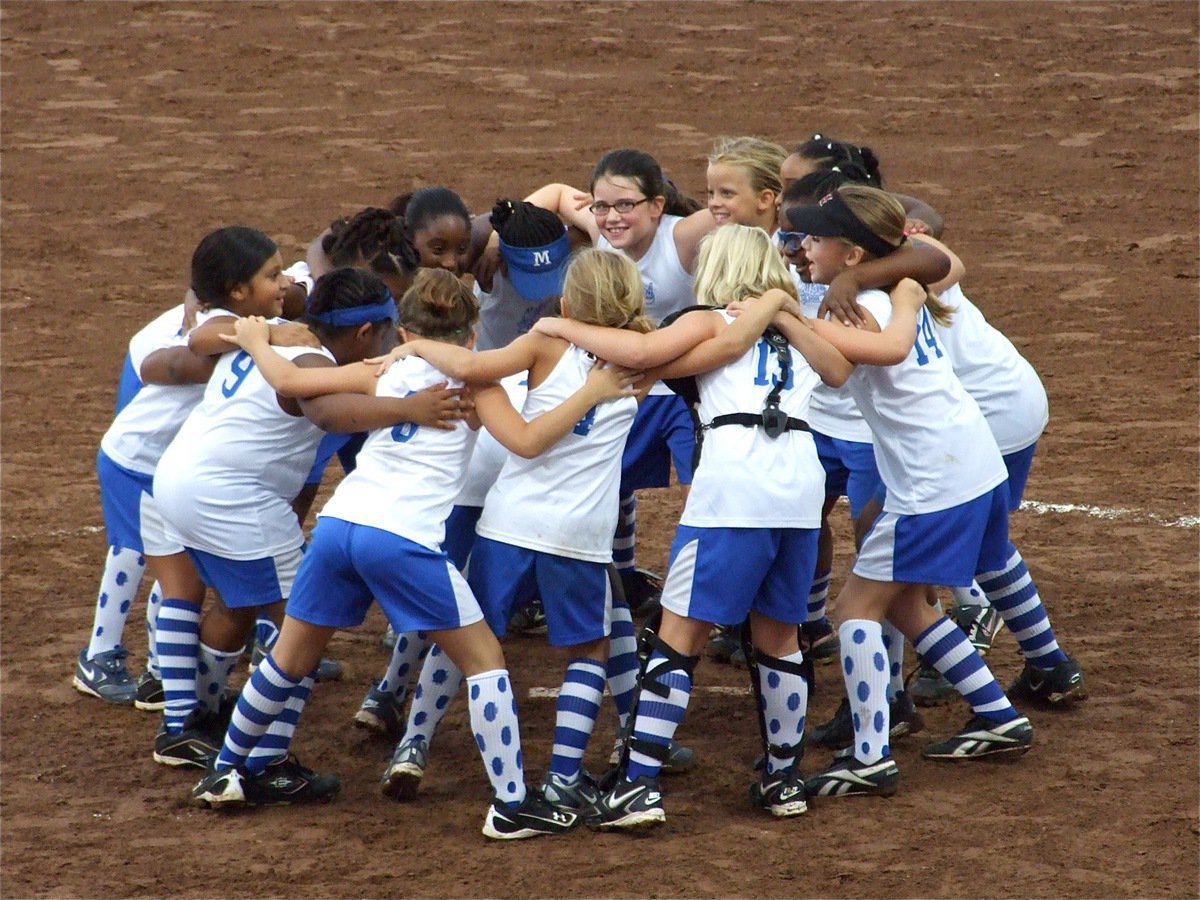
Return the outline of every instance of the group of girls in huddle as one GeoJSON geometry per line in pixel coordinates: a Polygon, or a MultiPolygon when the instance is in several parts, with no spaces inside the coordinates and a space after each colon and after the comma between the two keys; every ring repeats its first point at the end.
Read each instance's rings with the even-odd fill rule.
{"type": "MultiPolygon", "coordinates": [[[[1011,705],[966,634],[927,600],[927,585],[948,585],[985,596],[1017,637],[1026,659],[1016,694],[1055,703],[1084,696],[1078,666],[1060,650],[1024,563],[1007,538],[1007,513],[1019,499],[1037,438],[1027,429],[1000,449],[980,406],[993,372],[955,316],[981,336],[993,333],[953,284],[962,267],[938,242],[913,244],[917,234],[941,229],[932,210],[882,192],[873,153],[817,137],[791,153],[753,137],[720,141],[708,160],[708,207],[688,205],[645,152],[613,150],[595,166],[587,193],[556,183],[492,210],[500,266],[481,266],[474,292],[461,281],[489,231],[448,188],[430,188],[334,225],[294,273],[308,285],[304,330],[288,331],[279,317],[289,282],[273,242],[253,229],[220,229],[193,259],[193,288],[205,310],[196,328],[174,336],[172,379],[190,384],[191,416],[175,414],[175,439],[141,470],[106,447],[100,457],[140,475],[141,543],[109,528],[114,549],[148,554],[162,591],[154,643],[166,706],[154,758],[207,769],[192,797],[208,807],[330,800],[340,783],[301,765],[289,748],[323,650],[336,629],[358,625],[375,599],[399,637],[386,676],[368,692],[361,715],[395,735],[409,675],[425,660],[403,736],[382,781],[385,795],[411,800],[423,776],[434,727],[465,678],[472,729],[494,793],[482,831],[496,840],[566,832],[582,821],[600,829],[637,829],[665,820],[658,775],[679,758],[673,736],[688,706],[693,670],[714,625],[746,622],[765,759],[751,801],[777,818],[802,814],[813,797],[892,793],[899,776],[890,748],[905,638],[973,707],[965,730],[924,750],[927,757],[957,759],[1028,750],[1033,728],[1011,705]],[[544,606],[550,643],[567,651],[550,765],[541,787],[527,788],[514,690],[500,645],[513,611],[537,596],[544,606]],[[638,488],[669,484],[672,462],[686,499],[661,597],[662,613],[639,674],[627,594],[638,591],[632,541],[638,488]],[[845,745],[822,773],[801,775],[808,690],[804,651],[839,657],[847,686],[845,745]],[[322,432],[364,435],[306,548],[294,500],[320,478],[322,432]],[[860,552],[834,607],[837,630],[824,617],[832,558],[827,516],[843,492],[862,523],[860,552]],[[599,785],[581,767],[607,683],[615,699],[624,737],[616,771],[599,785]],[[265,610],[280,630],[232,711],[218,702],[256,614],[265,610]],[[831,171],[848,183],[817,195],[813,179],[831,171]],[[165,536],[150,548],[146,508],[165,536]],[[220,597],[201,620],[205,585],[220,597]],[[979,385],[968,393],[954,371],[979,385]]],[[[121,646],[80,655],[125,672],[121,646]]]]}

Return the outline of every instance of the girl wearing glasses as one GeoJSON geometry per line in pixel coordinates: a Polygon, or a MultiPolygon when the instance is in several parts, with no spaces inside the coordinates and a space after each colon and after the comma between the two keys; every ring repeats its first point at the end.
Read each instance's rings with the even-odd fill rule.
{"type": "MultiPolygon", "coordinates": [[[[587,233],[597,248],[619,250],[635,262],[643,282],[647,315],[655,324],[674,312],[693,304],[693,274],[699,241],[718,225],[713,214],[679,193],[652,156],[637,149],[623,148],[606,153],[593,169],[588,195],[564,184],[549,184],[528,197],[529,202],[557,212],[562,219],[587,233]]],[[[695,444],[692,420],[684,402],[659,383],[640,407],[623,454],[620,493],[620,515],[614,542],[614,563],[620,572],[628,601],[635,611],[646,613],[658,594],[635,565],[636,490],[669,485],[672,461],[678,483],[686,487],[692,481],[692,460],[695,444]]]]}

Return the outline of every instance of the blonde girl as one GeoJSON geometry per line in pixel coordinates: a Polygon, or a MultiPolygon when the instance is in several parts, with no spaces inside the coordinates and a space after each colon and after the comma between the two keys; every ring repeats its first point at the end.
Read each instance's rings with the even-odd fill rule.
{"type": "MultiPolygon", "coordinates": [[[[899,772],[889,750],[888,667],[881,623],[885,617],[912,641],[917,651],[952,682],[972,706],[973,717],[960,733],[924,748],[926,758],[963,759],[1026,751],[1033,741],[1029,720],[1018,714],[962,631],[925,602],[925,584],[968,585],[976,572],[999,569],[1006,559],[1008,499],[1005,466],[991,432],[978,407],[954,376],[949,358],[938,343],[932,320],[949,321],[952,310],[927,293],[918,311],[915,339],[900,352],[882,351],[878,328],[905,308],[878,291],[860,292],[857,303],[871,315],[864,329],[818,320],[811,325],[857,366],[846,383],[870,427],[886,497],[883,511],[863,540],[856,563],[837,600],[842,663],[855,726],[854,744],[825,771],[808,780],[809,797],[893,793],[899,772]]],[[[865,186],[845,185],[817,205],[787,209],[789,224],[808,235],[803,244],[814,281],[827,283],[842,272],[869,259],[888,256],[906,243],[904,208],[887,193],[865,186]]],[[[1039,602],[1037,610],[1001,609],[1006,619],[1022,615],[1021,643],[1040,648],[1055,638],[1039,602]]],[[[790,336],[808,325],[786,314],[776,322],[790,336]]]]}

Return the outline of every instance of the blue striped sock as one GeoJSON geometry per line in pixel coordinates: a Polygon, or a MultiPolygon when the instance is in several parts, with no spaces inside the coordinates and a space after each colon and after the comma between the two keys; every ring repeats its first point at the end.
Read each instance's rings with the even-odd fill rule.
{"type": "Polygon", "coordinates": [[[831,570],[814,573],[807,601],[807,622],[814,622],[825,617],[831,574],[831,570]]]}
{"type": "Polygon", "coordinates": [[[889,670],[889,682],[887,696],[889,703],[893,701],[898,693],[904,690],[903,664],[906,642],[904,635],[893,625],[885,620],[882,624],[882,641],[887,651],[889,670]]]}
{"type": "Polygon", "coordinates": [[[499,669],[478,674],[468,678],[469,711],[472,730],[496,798],[501,802],[512,805],[521,804],[526,794],[516,700],[507,669],[499,669]]]}
{"type": "Polygon", "coordinates": [[[229,769],[243,766],[273,722],[280,716],[293,690],[299,686],[303,679],[293,679],[279,669],[272,657],[268,655],[257,668],[242,691],[228,727],[223,745],[216,763],[217,769],[229,769]]]}
{"type": "Polygon", "coordinates": [[[577,658],[569,661],[556,705],[556,719],[553,750],[549,770],[570,782],[574,782],[579,773],[585,751],[596,721],[606,681],[605,665],[590,658],[577,658]]]}
{"type": "Polygon", "coordinates": [[[614,598],[612,612],[607,669],[608,686],[616,707],[621,728],[625,726],[636,686],[638,667],[637,644],[631,611],[627,603],[614,598]]]}
{"type": "Polygon", "coordinates": [[[1018,550],[1010,543],[1008,561],[1004,570],[977,574],[977,580],[993,607],[1001,613],[1006,625],[1017,641],[1026,660],[1037,667],[1049,670],[1067,658],[1060,648],[1036,586],[1018,550]]]}
{"type": "Polygon", "coordinates": [[[87,653],[89,659],[99,654],[111,651],[122,643],[124,629],[129,611],[136,596],[145,568],[145,559],[137,550],[112,546],[106,556],[104,570],[95,609],[93,627],[87,653]]]}
{"type": "Polygon", "coordinates": [[[407,693],[409,678],[412,671],[425,657],[431,645],[424,632],[399,633],[390,659],[387,671],[377,690],[391,694],[401,703],[407,693]]]}
{"type": "Polygon", "coordinates": [[[420,739],[429,744],[450,703],[463,683],[463,674],[436,643],[426,656],[413,697],[404,734],[404,739],[420,739]]]}
{"type": "MultiPolygon", "coordinates": [[[[767,727],[768,739],[772,745],[793,746],[798,744],[803,736],[808,697],[808,685],[803,676],[795,672],[781,670],[771,667],[771,658],[758,654],[757,663],[760,672],[763,710],[767,727]]],[[[792,765],[793,758],[781,758],[768,753],[767,762],[767,773],[773,774],[792,765]]],[[[804,660],[801,650],[780,659],[798,667],[804,660]]]]}
{"type": "MultiPolygon", "coordinates": [[[[656,676],[652,674],[670,665],[665,656],[657,650],[652,653],[646,668],[647,675],[669,688],[668,697],[664,699],[642,687],[639,695],[637,711],[633,727],[633,735],[641,740],[664,747],[669,744],[688,707],[692,684],[691,676],[687,672],[677,669],[667,670],[656,676]]],[[[631,747],[626,777],[630,782],[645,775],[656,779],[661,768],[661,761],[631,747]]]]}
{"type": "Polygon", "coordinates": [[[872,763],[890,755],[889,738],[890,725],[887,693],[889,684],[887,653],[883,640],[881,623],[870,620],[851,619],[842,623],[838,630],[846,692],[849,699],[855,734],[854,755],[857,760],[864,763],[872,763]]]}
{"type": "Polygon", "coordinates": [[[166,730],[172,734],[180,733],[189,714],[198,708],[197,683],[197,671],[199,644],[200,607],[181,599],[165,598],[162,602],[157,620],[156,648],[165,696],[164,721],[166,730]]]}
{"type": "Polygon", "coordinates": [[[925,662],[943,675],[971,706],[975,714],[1000,723],[1011,721],[1018,715],[978,652],[970,643],[960,628],[948,618],[943,616],[918,636],[913,645],[925,662]]]}
{"type": "Polygon", "coordinates": [[[147,654],[147,670],[153,676],[161,680],[161,676],[156,649],[157,616],[162,602],[162,591],[159,582],[155,581],[152,586],[147,599],[146,614],[147,654]]]}
{"type": "Polygon", "coordinates": [[[613,563],[618,570],[623,572],[633,570],[636,566],[636,515],[637,501],[635,493],[620,497],[619,516],[613,542],[613,563]]]}
{"type": "Polygon", "coordinates": [[[287,757],[299,718],[310,695],[314,682],[314,676],[310,674],[301,679],[288,696],[282,710],[268,726],[251,751],[245,765],[246,771],[252,775],[261,774],[272,761],[287,757]]]}

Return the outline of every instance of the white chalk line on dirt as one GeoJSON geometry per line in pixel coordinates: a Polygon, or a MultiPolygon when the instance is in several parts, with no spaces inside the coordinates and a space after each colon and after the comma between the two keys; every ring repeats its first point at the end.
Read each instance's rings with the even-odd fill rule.
{"type": "MultiPolygon", "coordinates": [[[[1039,515],[1081,513],[1089,517],[1105,520],[1130,519],[1134,522],[1153,523],[1164,527],[1185,528],[1200,528],[1200,516],[1170,517],[1147,511],[1129,508],[1108,508],[1082,504],[1063,504],[1024,500],[1019,510],[1039,515]]],[[[4,539],[23,540],[48,537],[69,537],[100,533],[104,531],[104,526],[90,525],[72,529],[64,529],[21,535],[4,535],[4,539]]]]}
{"type": "Polygon", "coordinates": [[[1130,519],[1136,522],[1144,522],[1156,524],[1166,527],[1193,528],[1200,526],[1200,516],[1185,516],[1173,518],[1150,512],[1127,508],[1106,508],[1087,505],[1046,503],[1027,500],[1022,502],[1019,510],[1041,515],[1056,513],[1082,513],[1087,516],[1104,520],[1130,519]]]}

